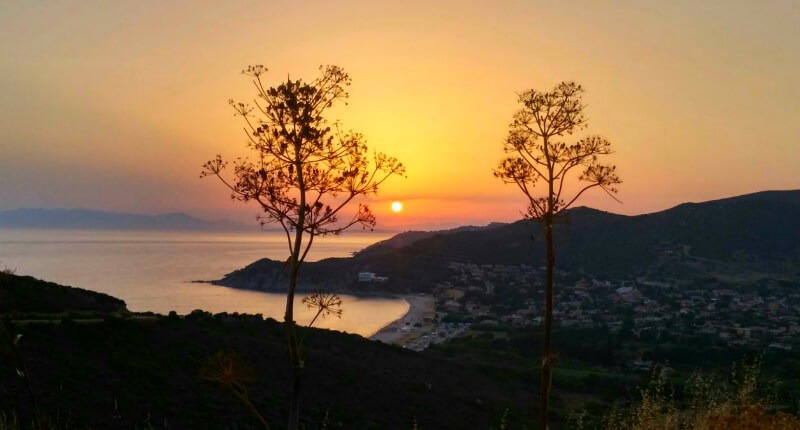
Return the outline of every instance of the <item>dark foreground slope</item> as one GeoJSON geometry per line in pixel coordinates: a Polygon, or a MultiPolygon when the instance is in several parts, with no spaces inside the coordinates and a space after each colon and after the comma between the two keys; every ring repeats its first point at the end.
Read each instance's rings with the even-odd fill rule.
{"type": "MultiPolygon", "coordinates": [[[[206,360],[219,351],[235,351],[253,368],[252,377],[248,384],[254,402],[277,428],[283,427],[290,383],[282,325],[274,321],[248,317],[216,316],[196,314],[183,319],[166,317],[148,321],[110,319],[96,324],[28,324],[17,329],[24,334],[20,345],[37,397],[51,415],[100,428],[131,428],[149,421],[162,428],[247,428],[253,421],[244,407],[219,385],[201,379],[200,374],[206,360]]],[[[415,419],[424,429],[485,429],[508,407],[518,411],[533,403],[533,396],[522,387],[503,386],[483,375],[458,365],[356,336],[331,331],[313,330],[308,337],[302,413],[308,428],[319,428],[327,411],[331,428],[364,429],[410,429],[415,419]]],[[[10,367],[3,366],[0,381],[0,406],[29,415],[30,409],[22,381],[10,367]]]]}
{"type": "Polygon", "coordinates": [[[125,302],[109,295],[79,288],[72,288],[41,280],[28,276],[20,276],[9,273],[0,272],[0,313],[47,313],[84,312],[126,312],[125,302]]]}
{"type": "MultiPolygon", "coordinates": [[[[622,216],[582,207],[568,211],[556,228],[557,265],[560,269],[608,278],[632,277],[658,268],[670,273],[680,272],[687,259],[664,259],[665,255],[679,255],[714,266],[716,271],[748,268],[800,275],[800,191],[769,191],[732,198],[701,203],[686,203],[658,213],[635,216],[622,216]]],[[[527,264],[537,267],[545,264],[539,226],[531,221],[519,221],[511,224],[495,224],[481,228],[464,228],[439,232],[409,232],[370,247],[350,258],[328,259],[303,266],[301,283],[308,287],[326,286],[355,290],[377,286],[354,282],[358,272],[368,271],[389,277],[389,282],[376,287],[388,291],[429,291],[442,277],[449,262],[514,265],[527,264]]],[[[221,285],[254,289],[281,289],[284,285],[282,264],[265,258],[216,282],[221,285]]]]}
{"type": "MultiPolygon", "coordinates": [[[[145,428],[148,423],[157,428],[194,429],[227,429],[259,428],[244,407],[221,386],[200,376],[220,367],[209,366],[209,358],[220,352],[234,353],[245,363],[243,376],[253,401],[276,429],[284,426],[290,376],[282,324],[256,316],[215,315],[197,311],[183,319],[177,316],[128,315],[122,318],[106,312],[105,318],[72,319],[57,315],[54,322],[11,322],[18,304],[39,315],[50,308],[51,298],[69,297],[82,297],[85,292],[12,275],[4,281],[21,289],[30,288],[42,297],[42,307],[28,307],[27,300],[3,302],[13,313],[0,313],[0,319],[12,336],[0,335],[0,413],[18,413],[23,423],[31,421],[31,407],[24,379],[19,377],[10,340],[17,334],[23,334],[18,346],[28,370],[36,400],[50,416],[69,428],[145,428]]],[[[411,429],[415,420],[421,429],[487,429],[509,408],[523,416],[535,399],[529,390],[532,381],[499,380],[441,357],[418,353],[355,336],[327,330],[305,329],[305,372],[302,417],[307,429],[319,429],[327,414],[327,429],[411,429]]],[[[58,311],[84,309],[84,305],[77,299],[58,311]]]]}

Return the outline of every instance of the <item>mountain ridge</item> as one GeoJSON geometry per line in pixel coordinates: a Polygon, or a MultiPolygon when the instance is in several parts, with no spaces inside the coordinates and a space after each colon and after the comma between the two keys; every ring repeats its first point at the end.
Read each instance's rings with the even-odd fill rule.
{"type": "MultiPolygon", "coordinates": [[[[555,234],[558,269],[605,278],[630,278],[655,271],[689,276],[693,267],[704,264],[727,270],[783,270],[794,275],[800,268],[800,190],[768,191],[697,203],[686,203],[655,213],[631,216],[615,214],[585,207],[577,207],[566,212],[556,225],[555,234]]],[[[437,232],[406,232],[364,249],[350,258],[329,259],[305,264],[301,273],[301,284],[308,288],[326,287],[359,291],[377,287],[354,281],[358,272],[366,271],[389,277],[389,281],[378,288],[392,292],[416,291],[429,292],[442,278],[441,274],[451,262],[484,264],[544,266],[541,232],[533,220],[521,220],[512,223],[469,229],[454,229],[437,232]]],[[[284,286],[281,263],[262,259],[215,282],[219,285],[260,290],[279,290],[284,286]]]]}

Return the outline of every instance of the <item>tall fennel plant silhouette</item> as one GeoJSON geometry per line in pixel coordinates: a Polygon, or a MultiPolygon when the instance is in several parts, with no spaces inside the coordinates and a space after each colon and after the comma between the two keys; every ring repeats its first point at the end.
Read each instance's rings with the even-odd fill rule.
{"type": "Polygon", "coordinates": [[[301,377],[304,364],[301,354],[301,343],[294,318],[294,302],[300,269],[317,236],[336,235],[353,226],[372,229],[376,223],[375,217],[366,204],[356,202],[357,198],[377,193],[379,186],[392,175],[405,175],[405,167],[396,159],[377,152],[370,153],[362,135],[351,131],[343,132],[337,122],[329,122],[325,115],[329,109],[348,98],[347,87],[351,86],[351,78],[338,66],[320,66],[321,76],[310,82],[290,79],[272,87],[265,86],[263,78],[268,68],[256,64],[244,70],[243,74],[251,78],[256,94],[253,104],[230,101],[236,115],[242,118],[248,146],[255,154],[254,160],[236,160],[233,164],[233,175],[229,178],[224,173],[228,163],[219,156],[205,163],[200,177],[215,176],[230,190],[232,199],[256,203],[261,207],[260,223],[277,223],[284,231],[289,254],[286,264],[289,272],[284,319],[292,378],[288,430],[297,430],[299,421],[301,377]]]}
{"type": "Polygon", "coordinates": [[[515,184],[529,201],[525,217],[538,221],[544,230],[546,254],[545,312],[543,323],[543,338],[540,401],[540,422],[542,430],[547,428],[549,399],[551,389],[553,365],[555,358],[551,348],[551,339],[553,315],[553,293],[555,258],[553,227],[555,219],[574,204],[584,192],[594,188],[601,189],[616,200],[616,185],[621,183],[614,166],[600,163],[600,157],[612,153],[610,142],[599,136],[589,136],[567,143],[566,139],[587,126],[582,98],[584,91],[581,86],[573,82],[562,82],[547,93],[531,89],[519,94],[518,100],[522,107],[514,114],[503,148],[508,155],[493,173],[505,183],[515,184]],[[564,186],[571,180],[577,180],[579,184],[576,192],[570,194],[564,186]]]}

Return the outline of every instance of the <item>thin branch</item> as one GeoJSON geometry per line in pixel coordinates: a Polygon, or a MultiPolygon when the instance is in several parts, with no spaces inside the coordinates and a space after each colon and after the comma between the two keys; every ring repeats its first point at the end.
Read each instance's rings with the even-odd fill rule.
{"type": "Polygon", "coordinates": [[[569,208],[583,193],[589,189],[601,186],[601,184],[599,183],[595,183],[588,185],[582,189],[565,205],[558,211],[560,213],[569,208]]]}

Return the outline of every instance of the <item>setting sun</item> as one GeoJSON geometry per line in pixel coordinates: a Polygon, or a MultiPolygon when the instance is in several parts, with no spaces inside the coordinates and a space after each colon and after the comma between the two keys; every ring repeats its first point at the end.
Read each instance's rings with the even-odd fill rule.
{"type": "Polygon", "coordinates": [[[391,204],[391,210],[396,213],[397,213],[401,212],[403,208],[403,204],[401,202],[397,201],[396,201],[391,204]]]}

